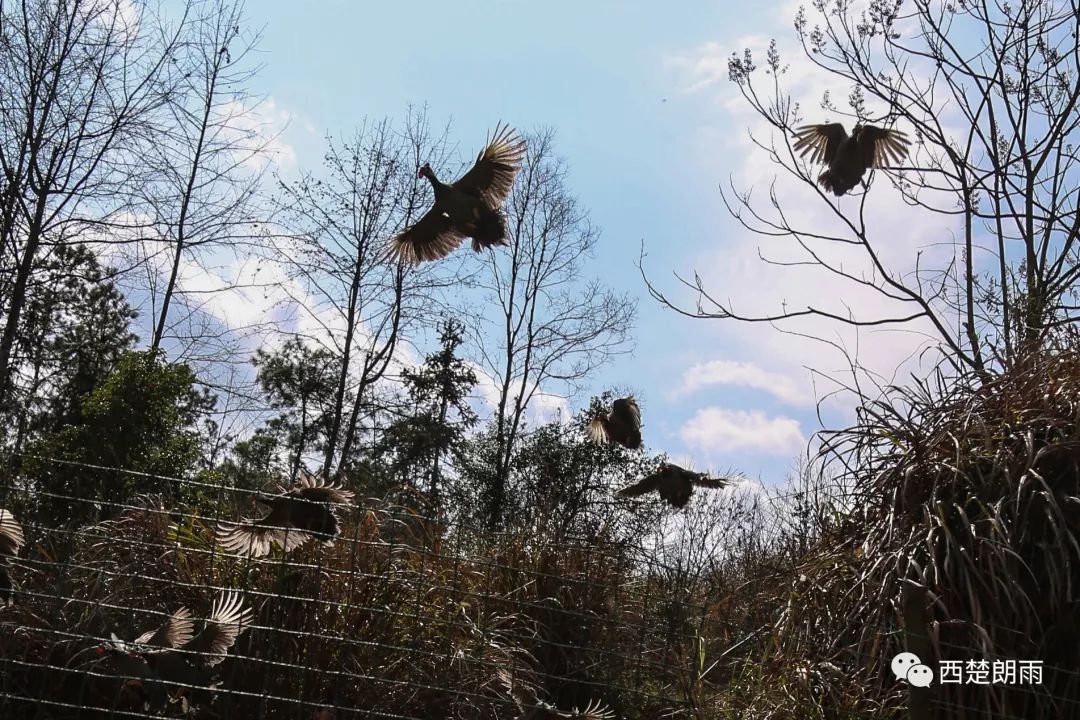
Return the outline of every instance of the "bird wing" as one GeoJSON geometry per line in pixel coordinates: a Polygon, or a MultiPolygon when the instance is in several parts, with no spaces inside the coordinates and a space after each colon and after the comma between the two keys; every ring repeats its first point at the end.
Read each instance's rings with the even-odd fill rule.
{"type": "Polygon", "coordinates": [[[605,443],[611,442],[607,427],[608,419],[607,415],[601,414],[593,418],[590,422],[587,430],[589,438],[594,442],[605,443]]]}
{"type": "Polygon", "coordinates": [[[146,632],[135,639],[134,645],[147,645],[159,648],[178,648],[190,642],[194,634],[194,624],[189,611],[186,607],[182,607],[170,615],[160,627],[155,630],[146,632]]]}
{"type": "Polygon", "coordinates": [[[866,159],[868,166],[873,167],[899,163],[906,157],[910,141],[905,133],[898,130],[886,129],[871,125],[865,125],[860,128],[858,135],[858,144],[866,159]]]}
{"type": "Polygon", "coordinates": [[[414,224],[393,238],[391,242],[391,253],[400,260],[412,264],[439,259],[448,255],[459,246],[465,235],[453,227],[452,219],[437,205],[432,208],[414,224]]]}
{"type": "Polygon", "coordinates": [[[707,488],[722,488],[730,485],[732,481],[727,478],[713,478],[703,474],[695,474],[698,476],[691,479],[691,481],[694,485],[707,488]]]}
{"type": "Polygon", "coordinates": [[[617,491],[617,495],[630,497],[643,495],[649,492],[657,490],[660,486],[665,476],[664,471],[657,471],[647,476],[635,484],[617,491]]]}
{"type": "Polygon", "coordinates": [[[614,714],[610,709],[603,705],[598,701],[591,701],[583,711],[579,711],[575,708],[570,714],[559,713],[564,717],[573,718],[577,718],[581,720],[613,720],[614,714]]]}
{"type": "Polygon", "coordinates": [[[640,409],[636,401],[632,396],[626,398],[616,399],[613,403],[613,407],[612,414],[619,418],[622,422],[635,428],[640,428],[641,422],[640,409]]]}
{"type": "Polygon", "coordinates": [[[486,146],[479,154],[472,168],[454,183],[453,187],[482,198],[489,207],[496,208],[502,205],[510,192],[525,155],[526,143],[516,135],[516,131],[506,125],[497,125],[486,146]]]}
{"type": "Polygon", "coordinates": [[[233,647],[237,639],[253,622],[252,610],[244,605],[241,596],[235,591],[223,592],[214,603],[211,610],[211,615],[202,631],[183,647],[184,650],[207,656],[205,660],[208,665],[216,665],[224,659],[229,649],[233,647]]]}
{"type": "Polygon", "coordinates": [[[500,668],[495,671],[495,678],[504,689],[507,694],[511,697],[521,710],[536,705],[539,700],[534,690],[528,685],[516,679],[511,672],[505,668],[500,668]]]}
{"type": "Polygon", "coordinates": [[[289,493],[306,500],[316,502],[324,502],[336,504],[344,504],[351,503],[355,494],[335,483],[327,483],[323,479],[311,474],[305,473],[300,478],[298,486],[289,493]]]}
{"type": "Polygon", "coordinates": [[[25,542],[23,531],[21,526],[10,511],[0,507],[0,555],[16,555],[25,542]]]}
{"type": "Polygon", "coordinates": [[[223,550],[229,553],[253,557],[261,557],[269,554],[271,542],[275,542],[288,551],[298,546],[309,538],[306,534],[290,527],[291,506],[279,497],[272,502],[270,513],[261,518],[236,524],[222,522],[217,531],[217,539],[223,550]]]}
{"type": "Polygon", "coordinates": [[[795,131],[796,140],[792,148],[803,157],[810,153],[810,162],[828,164],[833,161],[841,144],[848,136],[842,124],[838,123],[828,123],[802,126],[795,131]]]}

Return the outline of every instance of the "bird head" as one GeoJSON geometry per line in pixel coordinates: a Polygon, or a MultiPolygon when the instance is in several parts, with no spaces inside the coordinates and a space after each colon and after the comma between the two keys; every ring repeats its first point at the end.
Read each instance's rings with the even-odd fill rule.
{"type": "Polygon", "coordinates": [[[432,168],[431,168],[429,163],[424,163],[419,169],[417,173],[417,178],[426,177],[431,177],[433,174],[432,168]]]}

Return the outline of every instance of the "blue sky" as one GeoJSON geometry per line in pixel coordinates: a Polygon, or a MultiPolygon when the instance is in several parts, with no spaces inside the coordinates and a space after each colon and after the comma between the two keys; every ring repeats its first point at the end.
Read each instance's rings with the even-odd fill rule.
{"type": "MultiPolygon", "coordinates": [[[[760,49],[771,35],[792,40],[791,21],[796,5],[685,1],[669,12],[654,3],[608,0],[536,3],[513,0],[471,0],[467,2],[354,3],[343,0],[308,3],[275,0],[248,4],[250,25],[263,28],[260,58],[266,65],[250,89],[267,99],[262,111],[270,123],[289,122],[279,144],[298,167],[318,167],[325,133],[348,133],[362,118],[401,117],[408,105],[427,105],[434,127],[452,119],[451,137],[464,157],[476,151],[497,119],[525,129],[546,125],[556,129],[557,150],[569,161],[571,186],[603,231],[590,272],[639,298],[636,352],[604,368],[595,378],[591,393],[614,385],[635,387],[643,404],[646,442],[702,469],[736,468],[768,484],[779,483],[794,465],[806,440],[818,427],[808,365],[830,373],[847,367],[841,357],[811,340],[786,336],[771,327],[682,318],[649,298],[635,263],[642,241],[647,252],[646,271],[667,290],[676,291],[672,270],[691,276],[696,267],[720,296],[754,307],[773,307],[790,293],[828,296],[836,291],[818,277],[787,278],[757,262],[759,240],[740,228],[723,207],[717,185],[733,174],[754,183],[773,172],[748,145],[744,134],[756,120],[739,109],[726,78],[726,56],[748,44],[760,49]]],[[[879,356],[884,371],[904,357],[910,340],[895,334],[842,339],[827,327],[803,328],[879,356]]],[[[843,403],[826,406],[831,421],[846,416],[843,403]]],[[[576,410],[588,396],[573,401],[576,410]]]]}

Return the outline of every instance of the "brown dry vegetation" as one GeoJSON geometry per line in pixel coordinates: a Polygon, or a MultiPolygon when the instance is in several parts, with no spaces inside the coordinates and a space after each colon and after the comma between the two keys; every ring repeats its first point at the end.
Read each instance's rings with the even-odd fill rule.
{"type": "MultiPolygon", "coordinates": [[[[23,593],[17,606],[0,614],[7,693],[72,705],[137,710],[111,679],[68,672],[88,657],[78,653],[114,632],[129,638],[181,604],[204,613],[216,588],[240,588],[257,612],[256,627],[244,636],[222,667],[223,686],[214,695],[192,695],[191,715],[199,717],[309,717],[315,707],[337,708],[338,716],[491,718],[516,716],[493,680],[494,667],[508,667],[543,687],[542,696],[566,709],[600,699],[624,718],[906,718],[907,691],[889,673],[889,662],[914,633],[902,603],[905,585],[924,601],[933,668],[946,659],[1032,659],[1045,661],[1042,686],[935,685],[931,693],[933,718],[1080,718],[1077,685],[1078,486],[1080,453],[1080,356],[1042,355],[991,381],[923,384],[863,405],[857,426],[823,436],[830,483],[809,478],[763,505],[720,495],[697,497],[670,540],[686,553],[615,540],[606,532],[576,542],[523,530],[499,535],[429,520],[405,506],[369,499],[348,517],[343,538],[330,548],[310,544],[283,561],[278,554],[259,563],[220,555],[211,544],[213,504],[162,512],[137,509],[77,532],[31,530],[32,549],[14,571],[23,593]],[[691,553],[690,540],[710,531],[723,552],[691,553]]],[[[48,717],[91,717],[57,703],[48,717]]],[[[17,706],[13,717],[43,717],[29,704],[17,706]]]]}

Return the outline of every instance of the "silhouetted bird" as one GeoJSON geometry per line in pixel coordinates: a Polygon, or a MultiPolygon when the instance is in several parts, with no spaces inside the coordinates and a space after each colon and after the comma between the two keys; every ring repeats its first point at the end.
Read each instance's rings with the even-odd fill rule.
{"type": "Polygon", "coordinates": [[[269,502],[270,512],[261,518],[237,524],[222,523],[216,536],[225,552],[260,557],[269,554],[271,542],[279,545],[287,552],[314,538],[329,543],[338,535],[340,522],[335,505],[351,503],[354,494],[334,484],[329,484],[311,474],[303,473],[296,486],[275,497],[269,502]]]}
{"type": "Polygon", "coordinates": [[[9,573],[10,559],[16,556],[25,542],[22,528],[10,510],[0,508],[0,603],[7,606],[12,602],[13,586],[9,573]]]}
{"type": "Polygon", "coordinates": [[[670,463],[662,463],[658,469],[635,484],[617,492],[621,496],[638,496],[658,490],[661,498],[676,508],[681,508],[687,504],[695,486],[710,488],[722,488],[731,483],[731,479],[717,478],[710,478],[706,474],[689,471],[670,463]]]}
{"type": "Polygon", "coordinates": [[[614,400],[610,413],[597,415],[590,423],[588,430],[590,438],[598,442],[610,442],[620,444],[630,449],[637,449],[641,447],[641,435],[640,431],[641,421],[639,406],[633,396],[614,400]]]}
{"type": "Polygon", "coordinates": [[[144,633],[130,643],[121,640],[114,634],[107,650],[117,651],[145,662],[156,675],[171,684],[182,685],[197,685],[203,669],[212,667],[224,660],[240,635],[253,623],[252,610],[245,606],[239,592],[229,591],[222,593],[212,605],[210,615],[200,633],[194,635],[194,622],[187,607],[182,607],[175,612],[157,629],[144,633]]]}
{"type": "Polygon", "coordinates": [[[856,186],[869,168],[898,163],[906,156],[909,143],[907,136],[902,131],[885,129],[872,125],[856,125],[850,137],[840,123],[801,126],[795,132],[796,140],[792,148],[805,157],[809,153],[811,162],[824,164],[829,167],[818,176],[818,183],[827,191],[842,196],[856,186]]]}
{"type": "Polygon", "coordinates": [[[519,680],[516,680],[510,672],[503,667],[496,671],[496,678],[516,704],[520,712],[516,720],[557,720],[571,718],[577,718],[581,720],[612,720],[615,715],[598,701],[589,703],[583,712],[575,708],[569,712],[563,712],[539,699],[532,688],[519,680]]]}
{"type": "Polygon", "coordinates": [[[487,145],[479,154],[472,168],[456,181],[447,185],[438,180],[429,164],[425,163],[418,171],[418,177],[426,177],[434,189],[434,206],[414,224],[392,240],[391,250],[398,257],[412,263],[439,259],[451,253],[467,237],[472,237],[472,250],[479,252],[487,247],[505,245],[506,226],[501,208],[509,194],[524,157],[526,145],[509,126],[497,126],[487,145]]]}
{"type": "Polygon", "coordinates": [[[137,689],[145,700],[155,707],[163,705],[166,699],[166,685],[184,688],[209,686],[213,676],[213,668],[223,660],[238,638],[252,623],[252,610],[244,606],[240,593],[230,591],[222,593],[212,605],[210,615],[200,633],[194,635],[194,622],[187,607],[179,608],[157,629],[144,633],[131,642],[127,642],[112,634],[111,641],[98,648],[98,654],[105,656],[102,669],[124,679],[124,687],[137,689]]]}

